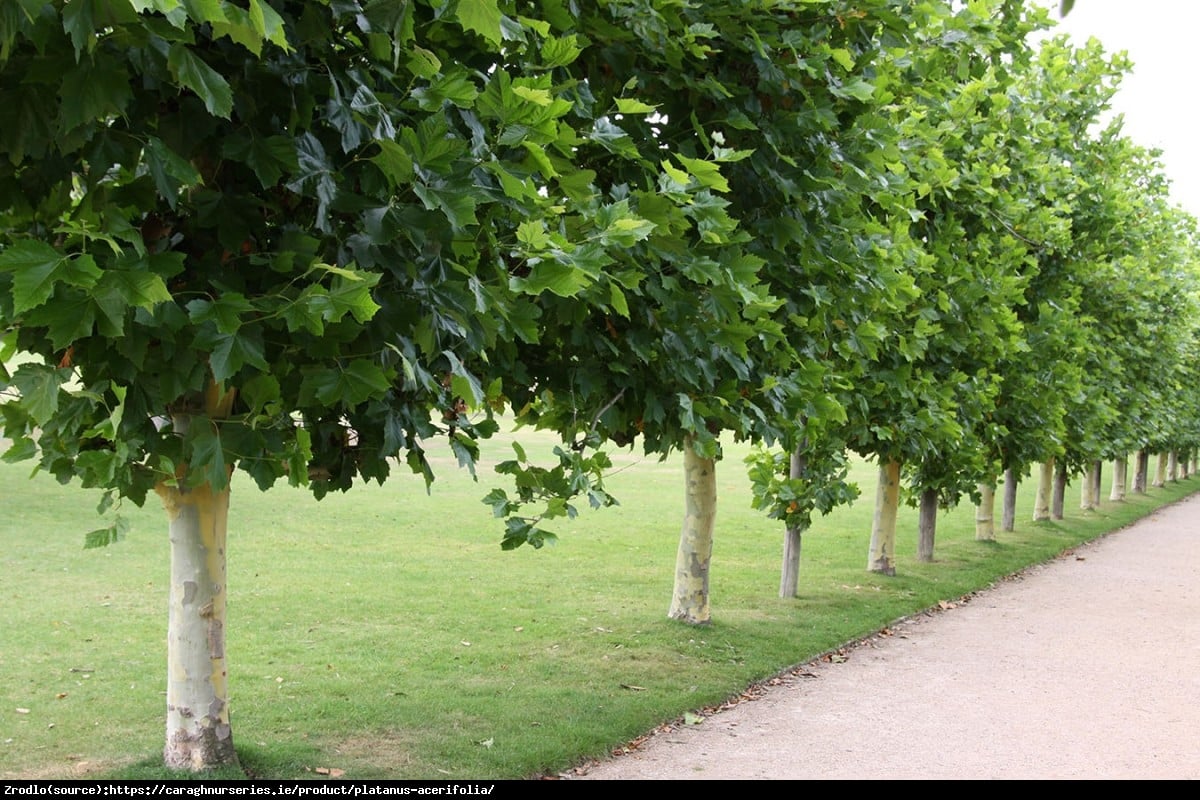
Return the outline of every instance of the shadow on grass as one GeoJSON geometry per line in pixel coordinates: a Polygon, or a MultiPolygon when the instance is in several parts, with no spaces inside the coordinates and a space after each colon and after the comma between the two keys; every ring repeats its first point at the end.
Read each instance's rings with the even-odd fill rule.
{"type": "Polygon", "coordinates": [[[281,741],[269,747],[239,744],[237,749],[240,766],[219,768],[195,772],[169,769],[163,765],[161,756],[152,756],[108,773],[105,777],[114,780],[130,780],[223,781],[234,780],[252,780],[262,776],[288,776],[292,779],[326,780],[328,776],[316,773],[313,767],[322,763],[326,758],[319,749],[309,744],[281,741]]]}

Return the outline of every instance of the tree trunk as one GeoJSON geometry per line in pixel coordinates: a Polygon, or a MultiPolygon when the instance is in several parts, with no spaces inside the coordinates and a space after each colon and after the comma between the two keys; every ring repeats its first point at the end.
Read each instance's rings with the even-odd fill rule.
{"type": "Polygon", "coordinates": [[[890,460],[880,465],[876,502],[868,560],[868,570],[890,576],[895,576],[895,536],[899,497],[900,462],[894,460],[890,460]]]}
{"type": "Polygon", "coordinates": [[[1017,489],[1017,476],[1014,468],[1009,468],[1005,470],[1004,483],[1004,495],[1002,529],[1006,532],[1013,532],[1015,525],[1015,516],[1017,489]]]}
{"type": "Polygon", "coordinates": [[[990,484],[980,483],[978,489],[980,496],[980,502],[976,505],[975,524],[975,540],[980,541],[995,541],[995,530],[994,521],[995,489],[990,484]]]}
{"type": "Polygon", "coordinates": [[[929,563],[933,561],[934,546],[938,511],[938,493],[936,489],[926,489],[921,494],[920,501],[919,520],[918,561],[929,563]]]}
{"type": "MultiPolygon", "coordinates": [[[[167,644],[166,737],[163,762],[170,769],[201,770],[238,764],[230,723],[228,677],[225,649],[226,611],[226,547],[230,488],[216,490],[208,483],[192,488],[184,487],[185,467],[175,485],[159,484],[155,487],[169,519],[170,567],[167,644]]],[[[205,394],[203,425],[228,416],[236,392],[212,383],[205,394]]],[[[188,412],[172,416],[172,428],[178,436],[185,436],[194,419],[188,412]]]]}
{"type": "Polygon", "coordinates": [[[1055,520],[1062,520],[1064,516],[1065,492],[1068,481],[1068,476],[1064,465],[1060,464],[1055,468],[1054,485],[1054,491],[1051,506],[1051,518],[1055,520]]]}
{"type": "Polygon", "coordinates": [[[1151,485],[1156,488],[1164,486],[1166,481],[1168,458],[1168,454],[1164,452],[1158,454],[1157,468],[1155,478],[1151,485]]]}
{"type": "Polygon", "coordinates": [[[1127,477],[1128,467],[1128,457],[1123,455],[1113,460],[1113,475],[1109,500],[1114,501],[1124,501],[1126,494],[1127,477]]]}
{"type": "Polygon", "coordinates": [[[1084,474],[1081,481],[1080,494],[1080,510],[1094,510],[1096,507],[1095,490],[1094,465],[1084,474]]]}
{"type": "Polygon", "coordinates": [[[1168,455],[1168,476],[1170,481],[1175,482],[1179,481],[1179,466],[1178,455],[1176,451],[1171,451],[1168,455]]]}
{"type": "Polygon", "coordinates": [[[207,485],[188,490],[160,485],[157,489],[169,518],[171,576],[169,594],[167,714],[164,760],[168,768],[198,770],[237,763],[229,719],[229,698],[225,652],[226,600],[226,542],[229,490],[214,491],[207,485]]]}
{"type": "Polygon", "coordinates": [[[1033,517],[1034,521],[1049,520],[1051,516],[1051,502],[1053,491],[1054,465],[1055,460],[1051,458],[1042,463],[1036,497],[1033,517]]]}
{"type": "MultiPolygon", "coordinates": [[[[803,529],[797,526],[787,526],[785,531],[780,590],[780,598],[792,598],[797,596],[803,529]]],[[[791,453],[789,475],[790,479],[798,479],[803,476],[805,463],[802,453],[803,443],[791,453]]]]}
{"type": "Polygon", "coordinates": [[[1102,488],[1102,478],[1103,460],[1095,460],[1092,464],[1090,475],[1093,484],[1092,491],[1093,507],[1098,508],[1101,502],[1102,488]]]}
{"type": "Polygon", "coordinates": [[[705,624],[711,621],[709,598],[709,578],[715,521],[716,493],[715,460],[697,455],[690,436],[684,446],[685,495],[685,516],[677,554],[674,591],[668,617],[694,624],[705,624]]]}
{"type": "Polygon", "coordinates": [[[1132,491],[1137,494],[1143,494],[1147,492],[1148,469],[1149,453],[1144,449],[1136,451],[1135,470],[1132,491]]]}

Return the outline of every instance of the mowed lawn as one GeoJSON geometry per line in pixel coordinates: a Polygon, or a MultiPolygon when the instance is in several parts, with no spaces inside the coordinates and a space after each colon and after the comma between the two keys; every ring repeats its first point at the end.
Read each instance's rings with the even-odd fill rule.
{"type": "MultiPolygon", "coordinates": [[[[865,571],[876,480],[873,465],[858,463],[859,502],[818,521],[805,537],[800,598],[778,598],[782,529],[751,507],[742,446],[733,446],[719,467],[720,500],[712,578],[713,625],[697,628],[667,619],[682,510],[682,476],[678,458],[663,462],[618,450],[609,486],[622,505],[559,523],[560,542],[540,550],[500,551],[501,525],[480,500],[501,479],[483,464],[477,483],[441,456],[432,493],[402,466],[386,487],[373,485],[315,502],[308,493],[283,486],[261,494],[247,478],[235,478],[229,537],[228,650],[234,733],[243,768],[252,776],[275,778],[522,778],[566,770],[686,713],[718,704],[750,685],[882,628],[897,619],[982,587],[1197,490],[1200,480],[1189,478],[1089,513],[1078,511],[1078,486],[1069,488],[1066,521],[1032,523],[1032,478],[1021,485],[1017,530],[992,543],[974,542],[973,508],[967,505],[940,516],[935,564],[916,563],[916,511],[904,508],[898,530],[898,577],[886,578],[865,571]]],[[[165,516],[155,497],[143,508],[120,509],[133,525],[125,541],[101,550],[82,550],[84,533],[105,523],[94,514],[98,493],[60,485],[22,463],[0,468],[0,777],[158,777],[163,737],[168,549],[165,516]]],[[[547,436],[521,434],[531,456],[553,445],[547,436]]],[[[511,454],[502,435],[484,449],[492,462],[511,454]]]]}

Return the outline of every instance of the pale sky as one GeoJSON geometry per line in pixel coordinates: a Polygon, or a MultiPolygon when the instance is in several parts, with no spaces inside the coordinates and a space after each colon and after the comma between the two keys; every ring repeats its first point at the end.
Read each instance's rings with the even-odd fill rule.
{"type": "Polygon", "coordinates": [[[1126,51],[1133,62],[1133,72],[1125,77],[1114,103],[1115,110],[1125,115],[1125,133],[1138,144],[1163,150],[1164,173],[1172,180],[1171,200],[1200,219],[1200,103],[1195,81],[1196,35],[1200,28],[1200,2],[1185,0],[1076,0],[1073,10],[1064,18],[1059,16],[1057,0],[1041,0],[1046,6],[1053,2],[1052,14],[1059,24],[1053,33],[1067,33],[1080,45],[1093,36],[1101,41],[1108,53],[1126,51]]]}

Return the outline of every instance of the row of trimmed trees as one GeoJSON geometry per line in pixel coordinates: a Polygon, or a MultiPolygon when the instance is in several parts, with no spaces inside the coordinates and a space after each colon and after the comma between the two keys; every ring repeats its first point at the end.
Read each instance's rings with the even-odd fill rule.
{"type": "Polygon", "coordinates": [[[502,412],[563,436],[549,467],[521,448],[498,468],[512,483],[487,495],[511,548],[547,542],[554,519],[613,502],[603,488],[607,444],[683,455],[687,501],[670,616],[706,622],[721,435],[762,444],[750,468],[758,505],[786,526],[782,594],[795,594],[802,536],[813,516],[855,496],[845,479],[848,451],[880,463],[881,491],[868,568],[895,571],[895,506],[905,492],[923,507],[922,557],[931,558],[937,507],[990,493],[1052,458],[1065,475],[1129,452],[1194,451],[1200,412],[1187,392],[1196,364],[1195,221],[1171,206],[1155,160],[1102,117],[1126,63],[1054,38],[1035,50],[1028,36],[1050,24],[1044,12],[1011,0],[906,3],[889,0],[785,0],[769,3],[529,0],[114,0],[101,4],[19,0],[0,8],[0,362],[21,351],[41,357],[0,373],[6,460],[37,459],[41,469],[140,503],[156,492],[170,516],[172,564],[166,764],[192,770],[235,761],[226,690],[224,557],[230,471],[243,468],[263,490],[282,479],[321,494],[389,476],[399,461],[432,482],[424,444],[443,435],[467,469],[502,412]]]}

